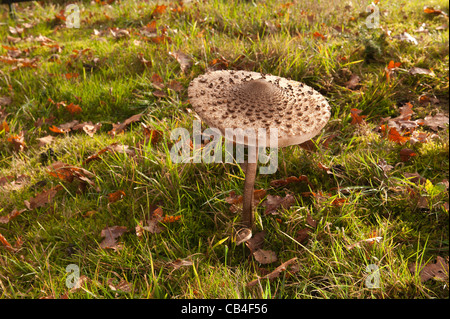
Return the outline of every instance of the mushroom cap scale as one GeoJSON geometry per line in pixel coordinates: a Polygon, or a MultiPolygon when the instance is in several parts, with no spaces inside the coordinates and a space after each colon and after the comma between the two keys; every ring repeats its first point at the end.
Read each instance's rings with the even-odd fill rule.
{"type": "Polygon", "coordinates": [[[303,143],[318,134],[330,118],[330,108],[328,103],[322,95],[310,87],[302,83],[277,76],[245,71],[220,70],[206,73],[198,77],[191,82],[188,90],[189,100],[195,112],[211,127],[218,128],[224,136],[227,129],[233,130],[233,139],[235,143],[251,146],[271,146],[270,129],[277,128],[277,146],[282,147],[290,145],[303,143]],[[251,138],[254,132],[255,139],[251,138]]]}

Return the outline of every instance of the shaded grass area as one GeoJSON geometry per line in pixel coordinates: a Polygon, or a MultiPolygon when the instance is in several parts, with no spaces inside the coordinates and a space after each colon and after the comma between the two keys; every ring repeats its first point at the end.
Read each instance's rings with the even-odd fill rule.
{"type": "MultiPolygon", "coordinates": [[[[0,177],[29,175],[29,182],[15,190],[1,186],[0,216],[25,207],[24,201],[58,184],[64,187],[49,204],[26,212],[0,227],[0,233],[17,249],[13,252],[0,245],[0,289],[2,298],[149,298],[448,298],[448,282],[432,280],[422,283],[418,274],[412,274],[408,265],[433,260],[438,256],[448,259],[448,187],[441,187],[448,178],[448,126],[434,131],[424,126],[417,129],[437,136],[425,143],[400,145],[383,137],[378,128],[383,118],[399,116],[399,108],[408,102],[413,103],[413,120],[448,111],[448,29],[439,30],[449,19],[424,13],[422,1],[380,1],[380,26],[377,30],[365,28],[367,2],[326,2],[232,1],[190,2],[181,6],[170,2],[161,14],[154,10],[164,2],[116,1],[109,6],[79,1],[81,16],[80,29],[69,29],[54,17],[67,4],[27,3],[16,6],[18,21],[7,20],[7,8],[0,8],[2,55],[8,55],[7,45],[19,48],[22,58],[38,58],[38,67],[13,69],[14,65],[0,62],[0,97],[11,97],[11,102],[3,102],[8,128],[0,131],[0,177]],[[193,117],[187,97],[187,83],[207,69],[241,69],[269,73],[301,81],[321,92],[332,106],[332,118],[321,134],[322,138],[337,134],[330,142],[312,153],[296,145],[279,150],[278,171],[272,175],[259,175],[255,186],[271,195],[294,194],[296,203],[274,215],[266,215],[264,204],[258,205],[256,215],[257,231],[266,230],[264,249],[276,252],[279,261],[266,265],[258,263],[244,245],[237,246],[233,238],[240,227],[240,214],[232,211],[226,200],[232,190],[241,195],[244,175],[239,164],[173,164],[170,158],[170,131],[180,126],[192,131],[193,117]],[[51,147],[59,161],[91,171],[95,185],[81,191],[77,183],[68,183],[48,175],[41,153],[51,147]],[[179,221],[166,224],[162,233],[137,236],[134,228],[158,206],[168,216],[182,216],[179,221]],[[146,134],[139,123],[130,124],[122,135],[111,136],[112,125],[138,113],[143,113],[142,122],[163,134],[159,142],[140,145],[146,134]],[[92,138],[80,131],[58,136],[48,128],[74,120],[103,123],[92,138]],[[127,227],[128,231],[118,239],[122,247],[118,251],[100,248],[102,229],[118,225],[127,227]],[[295,256],[299,262],[272,281],[263,278],[256,286],[247,289],[246,284],[265,275],[295,256]],[[99,160],[84,164],[86,158],[113,143],[128,145],[137,155],[115,152],[103,153],[99,160]],[[71,274],[65,267],[76,264],[85,280],[81,289],[69,289],[65,283],[71,274]],[[274,180],[306,174],[310,182],[275,188],[269,184],[274,180]],[[380,289],[367,286],[368,264],[380,268],[380,289]],[[183,73],[181,64],[169,54],[179,50],[192,58],[192,66],[183,73]],[[156,33],[171,39],[155,43],[142,34],[156,20],[156,33]],[[23,131],[27,149],[17,151],[8,138],[23,131]],[[79,104],[83,112],[74,115],[55,103],[62,101],[79,104]],[[61,47],[56,51],[28,37],[47,36],[61,47]],[[367,125],[353,125],[350,109],[361,109],[367,125]],[[419,154],[404,163],[398,153],[407,146],[419,154]],[[413,67],[432,69],[435,75],[412,75],[407,71],[413,67]],[[402,63],[387,82],[386,69],[390,60],[402,63]],[[405,30],[417,38],[418,45],[395,38],[405,30]],[[361,77],[358,89],[350,89],[345,85],[353,73],[361,77]],[[158,73],[165,85],[163,97],[153,94],[162,84],[155,84],[153,76],[158,73]],[[373,237],[382,237],[382,241],[348,249],[354,244],[373,237]],[[310,229],[308,242],[298,243],[298,232],[306,227],[310,229]],[[125,198],[111,204],[107,196],[121,189],[125,198]],[[40,147],[38,139],[50,134],[56,137],[52,144],[40,147]],[[417,173],[429,182],[416,184],[406,173],[417,173]],[[11,32],[9,27],[31,25],[18,35],[11,32]],[[182,84],[183,90],[166,89],[172,80],[182,84]],[[52,119],[52,124],[34,125],[38,119],[52,119]],[[308,214],[318,223],[314,229],[308,226],[308,214]],[[425,22],[428,32],[413,32],[425,22]],[[421,195],[427,198],[427,207],[418,202],[421,195]],[[421,104],[420,96],[436,99],[421,104]],[[7,36],[22,38],[13,44],[7,36]],[[188,261],[185,266],[176,267],[179,260],[188,261]],[[119,30],[126,30],[129,35],[117,36],[119,30]],[[309,191],[321,196],[302,196],[309,191]],[[383,170],[383,162],[393,167],[383,170]],[[125,281],[121,289],[113,288],[125,281]]],[[[448,12],[448,3],[436,1],[429,4],[448,12]]]]}

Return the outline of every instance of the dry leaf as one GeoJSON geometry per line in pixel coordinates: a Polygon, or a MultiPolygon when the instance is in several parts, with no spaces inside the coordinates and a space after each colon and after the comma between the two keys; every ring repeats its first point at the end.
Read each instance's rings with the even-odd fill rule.
{"type": "Polygon", "coordinates": [[[27,210],[25,209],[19,210],[15,209],[7,215],[5,216],[0,216],[0,223],[5,224],[7,223],[25,211],[27,210]]]}
{"type": "Polygon", "coordinates": [[[400,159],[402,162],[406,162],[410,160],[413,157],[418,155],[412,150],[408,148],[404,148],[406,149],[402,149],[399,154],[400,154],[400,159]]]}
{"type": "Polygon", "coordinates": [[[360,86],[360,80],[361,80],[359,76],[355,74],[352,74],[349,80],[344,84],[346,88],[350,89],[351,90],[355,89],[360,86]]]}
{"type": "Polygon", "coordinates": [[[267,250],[259,249],[252,253],[255,258],[255,260],[262,264],[268,264],[277,261],[277,257],[275,252],[270,250],[267,250]]]}
{"type": "Polygon", "coordinates": [[[432,130],[436,131],[440,128],[445,128],[449,123],[449,117],[443,113],[439,113],[433,116],[429,116],[425,117],[423,125],[430,127],[432,130]]]}
{"type": "Polygon", "coordinates": [[[11,143],[13,145],[14,149],[16,152],[23,151],[27,148],[26,144],[24,140],[24,131],[21,131],[19,135],[14,134],[9,137],[8,137],[7,141],[11,143]]]}
{"type": "Polygon", "coordinates": [[[114,278],[109,278],[107,282],[108,285],[111,290],[116,291],[120,291],[124,292],[129,293],[132,291],[132,284],[131,284],[125,280],[121,280],[118,284],[114,284],[115,281],[114,278]]]}
{"type": "Polygon", "coordinates": [[[312,185],[309,181],[308,177],[306,175],[302,175],[298,177],[298,178],[294,176],[291,176],[285,179],[275,180],[274,180],[270,182],[270,186],[275,187],[285,186],[291,183],[295,183],[299,182],[304,181],[311,187],[312,187],[312,185]]]}
{"type": "Polygon", "coordinates": [[[265,202],[266,209],[265,212],[266,215],[271,214],[277,214],[278,209],[287,209],[295,203],[295,198],[293,195],[289,194],[284,197],[283,197],[276,195],[275,196],[271,195],[267,195],[267,199],[265,202]]]}
{"type": "Polygon", "coordinates": [[[182,267],[191,266],[193,265],[193,262],[191,260],[185,259],[177,259],[174,261],[167,264],[172,267],[173,267],[174,270],[176,270],[182,267]]]}
{"type": "Polygon", "coordinates": [[[49,203],[51,203],[58,191],[62,189],[62,185],[58,185],[54,187],[37,195],[29,200],[25,200],[24,203],[26,207],[30,210],[44,206],[49,203]]]}
{"type": "Polygon", "coordinates": [[[430,279],[441,280],[448,280],[449,276],[449,269],[448,258],[446,262],[445,259],[439,256],[437,256],[435,263],[429,263],[423,264],[418,267],[416,263],[412,263],[408,267],[412,274],[415,274],[418,269],[420,271],[419,276],[422,283],[430,279]]]}
{"type": "Polygon", "coordinates": [[[0,232],[0,243],[4,245],[9,251],[14,252],[15,250],[14,248],[0,232]]]}
{"type": "Polygon", "coordinates": [[[38,142],[39,140],[39,144],[38,146],[40,147],[53,143],[55,139],[53,136],[49,135],[46,136],[41,138],[37,138],[38,142]]]}
{"type": "Polygon", "coordinates": [[[418,75],[416,74],[422,75],[426,75],[435,76],[434,72],[432,70],[416,67],[414,67],[410,69],[409,72],[411,75],[418,75]]]}
{"type": "Polygon", "coordinates": [[[118,202],[116,201],[121,200],[124,196],[125,198],[125,192],[121,190],[118,190],[118,191],[108,194],[108,202],[111,203],[118,202]]]}
{"type": "Polygon", "coordinates": [[[364,118],[366,118],[366,116],[365,115],[361,116],[359,114],[363,111],[355,108],[353,108],[350,110],[350,114],[352,118],[352,122],[351,123],[352,125],[359,124],[365,124],[364,118]]]}
{"type": "Polygon", "coordinates": [[[132,116],[124,121],[123,123],[113,124],[113,128],[112,130],[108,132],[108,134],[114,137],[115,135],[123,132],[126,126],[133,122],[140,121],[140,120],[143,115],[144,114],[136,114],[132,116]]]}
{"type": "Polygon", "coordinates": [[[169,56],[170,55],[176,59],[179,62],[182,72],[185,73],[191,68],[192,64],[193,64],[192,59],[190,56],[180,51],[177,51],[173,52],[169,52],[169,56]]]}
{"type": "Polygon", "coordinates": [[[251,287],[255,285],[262,279],[266,279],[273,280],[279,277],[282,272],[286,270],[290,265],[297,261],[297,257],[295,257],[283,263],[279,266],[273,271],[265,276],[262,277],[257,279],[250,282],[245,286],[250,287],[251,287]]]}
{"type": "Polygon", "coordinates": [[[250,250],[252,253],[263,247],[264,242],[264,238],[266,234],[266,231],[264,230],[262,231],[257,233],[253,235],[253,237],[246,241],[246,245],[250,250]]]}
{"type": "Polygon", "coordinates": [[[138,226],[136,226],[136,233],[138,237],[142,236],[142,234],[143,230],[147,231],[153,234],[157,234],[161,232],[162,232],[163,229],[160,223],[164,220],[162,208],[158,207],[151,213],[150,217],[147,221],[146,219],[147,226],[144,226],[142,221],[139,222],[138,226]]]}
{"type": "Polygon", "coordinates": [[[117,242],[116,239],[128,231],[126,227],[124,226],[111,226],[113,227],[108,227],[102,230],[101,233],[101,237],[104,237],[104,240],[100,243],[100,247],[104,249],[111,249],[118,250],[122,248],[117,242]]]}

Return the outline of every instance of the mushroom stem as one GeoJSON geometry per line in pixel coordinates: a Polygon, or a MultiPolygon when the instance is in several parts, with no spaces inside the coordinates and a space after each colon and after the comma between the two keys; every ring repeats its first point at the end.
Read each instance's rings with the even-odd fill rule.
{"type": "Polygon", "coordinates": [[[245,175],[244,189],[243,196],[243,202],[242,221],[245,226],[251,229],[253,228],[254,219],[253,208],[254,191],[254,187],[256,176],[258,156],[257,147],[253,146],[248,146],[248,158],[246,170],[245,175]],[[251,161],[254,159],[254,162],[251,161]]]}

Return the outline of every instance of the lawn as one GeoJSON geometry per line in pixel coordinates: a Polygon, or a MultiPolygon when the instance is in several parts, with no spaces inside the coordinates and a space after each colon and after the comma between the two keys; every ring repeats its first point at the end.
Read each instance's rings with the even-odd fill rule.
{"type": "Polygon", "coordinates": [[[448,298],[449,226],[448,199],[449,159],[449,82],[448,1],[387,1],[323,1],[104,1],[28,1],[15,5],[15,20],[9,17],[8,5],[0,6],[0,298],[15,298],[290,298],[294,299],[349,298],[448,298]],[[278,171],[274,174],[258,175],[255,186],[258,202],[252,239],[241,244],[241,202],[245,168],[238,163],[173,163],[170,153],[177,140],[170,137],[175,128],[185,128],[191,133],[196,116],[188,100],[187,87],[194,78],[206,72],[221,69],[254,71],[293,79],[313,87],[329,101],[332,115],[324,130],[310,142],[278,149],[278,171]]]}

